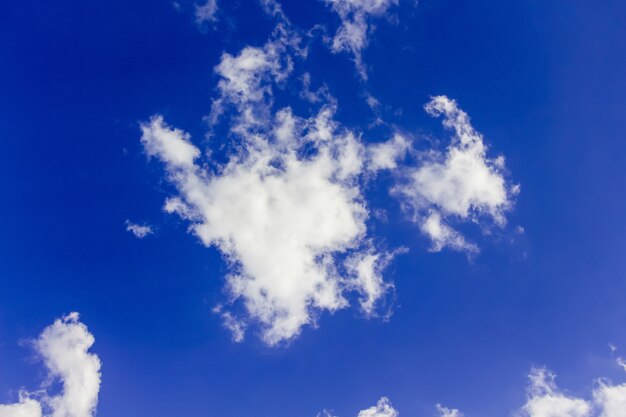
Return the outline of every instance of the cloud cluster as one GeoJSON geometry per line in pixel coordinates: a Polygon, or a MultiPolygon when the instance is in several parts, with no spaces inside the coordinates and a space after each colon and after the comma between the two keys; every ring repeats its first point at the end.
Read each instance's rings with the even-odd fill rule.
{"type": "MultiPolygon", "coordinates": [[[[475,221],[480,213],[487,213],[499,224],[504,224],[504,212],[511,202],[502,173],[504,163],[488,160],[482,138],[469,124],[469,118],[448,97],[436,97],[425,107],[432,116],[445,116],[444,125],[457,132],[447,153],[428,152],[420,154],[417,166],[398,166],[408,154],[417,155],[411,139],[396,132],[388,141],[371,144],[364,142],[361,134],[346,128],[334,119],[338,105],[325,88],[311,92],[311,75],[305,71],[300,78],[303,90],[297,96],[315,108],[305,116],[296,115],[295,105],[275,108],[277,90],[281,91],[306,55],[300,36],[274,0],[264,0],[261,5],[276,21],[275,29],[264,46],[245,46],[237,53],[224,52],[214,70],[219,79],[208,119],[212,139],[218,131],[225,154],[212,157],[213,148],[204,152],[191,142],[190,134],[168,125],[160,114],[141,124],[141,141],[147,154],[162,161],[175,191],[165,202],[164,209],[190,222],[190,230],[207,246],[217,247],[231,267],[224,286],[229,299],[214,308],[239,342],[252,322],[260,325],[263,341],[272,346],[296,337],[304,325],[315,325],[318,314],[346,308],[355,296],[365,316],[377,315],[377,308],[392,284],[383,278],[383,271],[394,255],[377,247],[366,228],[369,212],[363,189],[379,170],[393,170],[409,178],[394,189],[438,250],[445,246],[474,252],[478,249],[448,224],[449,217],[475,221]]],[[[392,0],[337,0],[329,2],[345,21],[381,15],[396,2],[392,0]]],[[[337,34],[336,45],[343,45],[348,35],[337,34]]]]}
{"type": "Polygon", "coordinates": [[[527,417],[626,417],[626,384],[614,385],[608,380],[600,379],[596,381],[596,386],[590,400],[567,395],[557,387],[555,380],[556,375],[545,368],[533,368],[529,376],[530,382],[528,393],[528,400],[521,410],[520,415],[527,417]]]}
{"type": "Polygon", "coordinates": [[[443,117],[443,127],[453,131],[452,141],[444,152],[433,150],[422,153],[420,163],[415,167],[406,170],[406,181],[394,187],[394,193],[399,196],[422,230],[432,241],[432,250],[438,251],[445,247],[472,253],[478,252],[478,247],[468,241],[450,225],[450,221],[468,221],[477,222],[487,217],[494,223],[501,226],[506,223],[505,213],[513,204],[512,198],[519,192],[519,187],[507,185],[504,174],[504,158],[500,156],[494,159],[487,158],[487,149],[482,135],[473,128],[468,115],[458,107],[456,101],[444,96],[436,96],[424,107],[428,114],[434,117],[443,117]]]}
{"type": "Polygon", "coordinates": [[[358,291],[362,296],[361,305],[366,313],[371,313],[378,298],[382,296],[387,285],[381,280],[381,267],[386,261],[386,256],[378,253],[367,243],[365,222],[368,212],[356,177],[361,172],[364,158],[363,145],[352,133],[339,131],[332,120],[333,108],[326,108],[310,119],[297,118],[287,107],[276,114],[272,131],[263,135],[245,136],[245,146],[214,174],[203,168],[202,164],[169,152],[171,148],[186,150],[193,146],[187,134],[167,126],[159,115],[142,126],[142,140],[148,154],[158,156],[165,164],[171,180],[179,194],[166,202],[165,211],[175,212],[192,222],[192,231],[208,246],[215,245],[231,263],[231,273],[227,278],[227,288],[231,299],[242,299],[249,316],[262,324],[264,341],[272,345],[297,335],[303,325],[314,322],[316,310],[334,311],[348,306],[345,291],[358,291]],[[305,148],[315,150],[310,154],[302,154],[305,148]]]}
{"type": "MultiPolygon", "coordinates": [[[[615,385],[605,379],[597,379],[596,386],[589,399],[580,398],[566,394],[556,384],[556,375],[546,368],[532,368],[529,377],[526,403],[511,415],[518,417],[626,417],[626,383],[615,385]]],[[[382,397],[376,405],[359,412],[358,417],[399,417],[399,412],[393,408],[388,398],[382,397]]],[[[458,409],[453,409],[437,404],[436,409],[441,417],[464,417],[458,409]]],[[[624,360],[618,357],[617,363],[620,367],[624,360]]],[[[333,417],[327,412],[322,416],[327,417],[333,417]]]]}
{"type": "Polygon", "coordinates": [[[399,0],[322,0],[327,4],[338,14],[341,20],[341,24],[332,41],[331,50],[336,53],[346,51],[352,54],[358,72],[362,79],[367,79],[367,72],[362,57],[362,51],[368,46],[368,32],[370,29],[369,19],[372,17],[379,17],[384,16],[390,7],[398,4],[399,0]]]}
{"type": "Polygon", "coordinates": [[[33,393],[22,391],[18,403],[6,405],[0,405],[0,417],[91,417],[95,415],[101,379],[100,371],[101,363],[97,355],[88,352],[96,340],[84,324],[80,322],[78,313],[72,313],[56,321],[46,328],[34,343],[34,347],[48,370],[49,380],[42,389],[33,393]],[[62,392],[57,395],[50,395],[45,391],[53,381],[60,381],[62,385],[62,392]]]}
{"type": "MultiPolygon", "coordinates": [[[[393,407],[389,399],[385,397],[381,397],[377,403],[377,404],[369,408],[360,411],[357,417],[398,417],[399,413],[393,407]]],[[[316,416],[318,417],[334,417],[330,412],[326,410],[316,416]]]]}

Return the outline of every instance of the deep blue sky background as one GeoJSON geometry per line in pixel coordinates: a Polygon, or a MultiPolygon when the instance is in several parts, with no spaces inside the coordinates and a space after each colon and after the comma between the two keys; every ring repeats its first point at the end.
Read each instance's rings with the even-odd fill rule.
{"type": "MultiPolygon", "coordinates": [[[[97,339],[94,349],[104,363],[98,416],[314,416],[325,407],[347,417],[387,394],[403,416],[430,416],[437,401],[461,409],[469,416],[503,416],[524,403],[525,376],[532,364],[548,365],[571,392],[585,394],[597,376],[619,377],[606,343],[626,348],[626,196],[626,100],[626,4],[622,1],[485,1],[421,0],[417,7],[407,0],[397,8],[397,25],[380,20],[364,57],[370,71],[369,89],[387,107],[385,118],[408,132],[444,135],[437,120],[431,120],[421,111],[430,94],[444,94],[456,98],[496,153],[504,153],[513,181],[523,186],[507,231],[495,237],[477,237],[483,252],[473,262],[449,250],[433,255],[415,226],[405,221],[382,187],[372,189],[372,206],[388,208],[390,221],[376,229],[390,247],[405,246],[411,250],[395,260],[388,271],[396,286],[396,311],[389,322],[362,319],[353,308],[321,317],[319,329],[308,329],[287,348],[269,349],[253,337],[235,345],[210,310],[221,298],[221,283],[226,269],[216,250],[204,248],[186,232],[185,223],[160,211],[167,190],[159,164],[148,162],[140,146],[138,123],[158,111],[173,125],[189,131],[201,146],[216,77],[212,70],[223,50],[235,53],[245,44],[262,45],[273,25],[253,0],[228,2],[215,30],[199,31],[192,18],[192,3],[181,1],[180,13],[167,1],[109,1],[5,2],[0,9],[0,189],[3,201],[0,207],[0,403],[10,401],[19,387],[35,388],[43,371],[23,342],[62,314],[76,309],[97,339]],[[156,235],[140,241],[124,230],[125,219],[156,225],[156,235]],[[526,228],[522,238],[512,233],[516,224],[526,228]]],[[[326,81],[339,102],[338,120],[364,131],[366,140],[385,140],[366,127],[374,118],[363,99],[363,89],[346,54],[333,55],[318,41],[312,45],[310,69],[316,79],[326,81]]],[[[323,22],[333,31],[338,21],[320,1],[285,1],[284,11],[302,29],[323,22]]]]}

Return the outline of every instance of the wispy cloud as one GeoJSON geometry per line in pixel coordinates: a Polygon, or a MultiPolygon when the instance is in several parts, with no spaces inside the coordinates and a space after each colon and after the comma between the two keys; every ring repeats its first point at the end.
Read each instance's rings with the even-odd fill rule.
{"type": "MultiPolygon", "coordinates": [[[[314,109],[302,116],[295,112],[303,106],[289,105],[275,108],[275,92],[284,87],[307,56],[300,32],[293,27],[276,1],[266,0],[261,3],[277,25],[265,45],[244,47],[236,53],[224,52],[214,69],[219,81],[207,120],[211,129],[224,128],[232,142],[231,150],[219,160],[195,146],[189,133],[169,125],[160,114],[141,124],[141,141],[147,154],[160,159],[176,192],[165,201],[165,211],[175,213],[191,223],[190,230],[207,246],[217,247],[231,268],[225,282],[228,302],[220,304],[219,314],[238,342],[252,323],[260,326],[263,340],[271,346],[295,338],[305,325],[315,325],[320,313],[346,309],[355,298],[366,316],[374,316],[392,285],[382,274],[397,250],[383,250],[381,244],[368,233],[369,208],[364,196],[366,188],[378,171],[387,170],[403,174],[406,180],[393,191],[412,212],[422,231],[432,239],[434,251],[447,247],[476,253],[476,246],[468,241],[447,222],[452,217],[470,221],[485,212],[502,225],[510,194],[502,176],[503,162],[488,160],[481,136],[471,128],[467,115],[456,107],[455,101],[443,96],[434,98],[425,108],[432,116],[444,116],[444,125],[456,131],[448,151],[421,153],[415,166],[403,166],[408,155],[416,155],[411,138],[397,133],[386,141],[368,145],[357,130],[349,129],[336,120],[338,104],[324,85],[312,92],[309,72],[300,73],[301,89],[295,98],[307,102],[314,109]]],[[[329,2],[346,20],[358,15],[382,16],[395,1],[342,1],[329,2]]]]}
{"type": "Polygon", "coordinates": [[[400,198],[405,207],[410,212],[422,231],[433,241],[432,250],[438,251],[446,247],[471,253],[476,253],[479,247],[469,242],[449,224],[453,221],[471,221],[479,223],[482,218],[490,218],[496,225],[503,226],[506,222],[505,212],[513,206],[513,198],[519,191],[519,187],[508,184],[505,177],[504,157],[500,156],[492,159],[487,156],[487,148],[482,135],[473,128],[468,115],[458,107],[456,101],[444,96],[435,96],[425,107],[428,114],[434,117],[443,117],[443,126],[454,132],[449,146],[443,151],[432,149],[422,153],[420,160],[416,167],[408,168],[404,171],[405,180],[394,188],[393,193],[400,198]]]}
{"type": "Polygon", "coordinates": [[[217,0],[207,0],[204,4],[200,5],[195,5],[195,15],[196,23],[200,25],[207,23],[213,23],[218,20],[217,16],[219,8],[218,5],[217,0]]]}
{"type": "Polygon", "coordinates": [[[125,223],[126,227],[126,231],[131,232],[136,238],[142,239],[154,233],[152,227],[148,225],[142,225],[134,223],[127,219],[125,223]]]}
{"type": "Polygon", "coordinates": [[[362,57],[362,53],[369,43],[368,36],[370,29],[369,20],[373,17],[381,17],[385,15],[390,7],[398,4],[399,0],[322,0],[327,4],[338,14],[341,20],[341,24],[332,40],[331,49],[335,53],[346,51],[352,54],[358,73],[363,80],[367,79],[367,71],[362,57]]]}

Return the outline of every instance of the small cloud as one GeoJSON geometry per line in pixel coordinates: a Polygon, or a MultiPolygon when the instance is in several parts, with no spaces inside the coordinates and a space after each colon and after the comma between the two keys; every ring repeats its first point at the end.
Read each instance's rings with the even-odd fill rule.
{"type": "Polygon", "coordinates": [[[19,394],[19,402],[11,404],[0,404],[0,417],[50,417],[54,416],[95,417],[101,381],[101,362],[98,356],[89,351],[95,342],[95,338],[84,324],[79,321],[79,315],[76,311],[57,320],[43,331],[37,340],[33,340],[33,346],[45,365],[48,375],[48,381],[42,385],[42,389],[32,392],[21,390],[19,394]],[[57,395],[50,395],[47,391],[51,383],[58,381],[62,388],[57,395]]]}
{"type": "Polygon", "coordinates": [[[389,399],[383,396],[377,403],[376,405],[364,410],[359,412],[358,417],[398,417],[399,413],[396,409],[394,409],[389,399]]]}
{"type": "Polygon", "coordinates": [[[153,228],[148,225],[142,225],[136,224],[130,221],[131,220],[126,220],[125,225],[126,223],[126,230],[132,233],[136,238],[142,239],[149,235],[154,233],[153,228]]]}
{"type": "Polygon", "coordinates": [[[195,5],[195,14],[196,22],[199,26],[207,22],[215,22],[218,20],[217,17],[218,7],[217,0],[209,0],[203,5],[195,5]]]}
{"type": "Polygon", "coordinates": [[[478,246],[465,240],[464,236],[450,225],[454,222],[472,221],[480,225],[483,219],[489,218],[500,228],[506,224],[506,213],[514,204],[514,198],[519,192],[519,186],[507,183],[504,157],[488,158],[487,153],[488,148],[482,135],[471,125],[469,116],[457,106],[456,101],[445,96],[435,96],[425,107],[426,112],[432,117],[443,117],[443,126],[453,132],[450,144],[444,151],[430,150],[422,155],[421,164],[415,168],[408,168],[405,173],[406,181],[395,187],[393,193],[401,198],[401,202],[409,211],[424,233],[433,241],[433,251],[439,251],[446,247],[471,254],[478,252],[478,246]]]}

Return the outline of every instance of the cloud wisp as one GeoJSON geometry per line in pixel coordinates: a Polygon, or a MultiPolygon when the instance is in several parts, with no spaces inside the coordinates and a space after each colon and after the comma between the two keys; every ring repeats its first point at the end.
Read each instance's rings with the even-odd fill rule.
{"type": "Polygon", "coordinates": [[[512,207],[514,197],[519,191],[519,186],[510,186],[505,179],[504,157],[499,156],[494,159],[487,158],[487,148],[482,135],[473,128],[468,115],[458,107],[456,101],[444,96],[435,96],[425,107],[426,112],[433,117],[443,117],[443,127],[454,132],[450,144],[445,151],[431,150],[421,153],[418,165],[404,171],[404,180],[393,189],[393,193],[400,198],[403,204],[425,235],[432,240],[432,251],[439,251],[445,247],[473,254],[479,251],[477,245],[466,240],[464,236],[449,224],[454,221],[468,221],[479,223],[486,218],[501,227],[506,223],[506,211],[512,207]]]}
{"type": "Polygon", "coordinates": [[[207,0],[204,4],[200,5],[195,5],[194,13],[196,22],[196,24],[201,25],[208,23],[214,23],[218,20],[217,16],[219,9],[217,0],[207,0]]]}
{"type": "MultiPolygon", "coordinates": [[[[398,417],[399,415],[398,411],[393,407],[390,401],[387,397],[381,397],[375,405],[366,409],[362,410],[358,413],[357,417],[398,417]]],[[[317,417],[336,417],[330,412],[325,409],[322,413],[318,413],[317,417]]]]}
{"type": "Polygon", "coordinates": [[[96,340],[84,324],[80,322],[78,313],[72,313],[56,321],[45,329],[33,343],[34,347],[47,369],[49,378],[41,389],[34,392],[20,391],[19,402],[12,404],[6,404],[0,405],[0,417],[94,417],[101,383],[101,362],[97,355],[88,352],[96,340]],[[62,386],[62,392],[56,395],[49,395],[47,391],[53,381],[59,381],[62,386]]]}
{"type": "Polygon", "coordinates": [[[126,231],[132,233],[136,238],[141,239],[153,234],[154,232],[151,226],[143,224],[144,225],[131,222],[130,220],[126,220],[125,224],[126,226],[126,231]]]}
{"type": "Polygon", "coordinates": [[[389,9],[393,6],[398,4],[400,0],[323,0],[340,18],[341,24],[332,40],[331,47],[332,52],[336,53],[343,52],[349,52],[353,57],[358,74],[363,80],[367,80],[367,70],[363,60],[362,54],[369,42],[368,36],[371,26],[369,22],[371,18],[379,18],[385,16],[389,9]]]}

